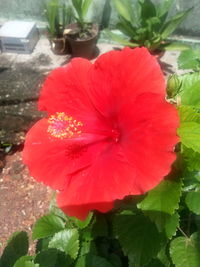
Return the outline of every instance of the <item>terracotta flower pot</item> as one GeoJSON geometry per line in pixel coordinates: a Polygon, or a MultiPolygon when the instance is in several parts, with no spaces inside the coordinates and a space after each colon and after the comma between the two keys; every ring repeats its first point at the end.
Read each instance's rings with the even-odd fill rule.
{"type": "Polygon", "coordinates": [[[68,40],[67,42],[66,38],[62,37],[63,38],[55,38],[50,40],[51,46],[51,50],[52,50],[54,54],[61,55],[67,54],[69,53],[69,49],[68,40]]]}
{"type": "MultiPolygon", "coordinates": [[[[66,39],[68,40],[70,47],[72,56],[75,57],[81,57],[85,58],[90,59],[94,58],[96,51],[96,45],[98,37],[98,26],[95,24],[93,24],[91,29],[92,35],[91,37],[82,39],[77,39],[73,38],[73,35],[69,34],[66,35],[66,39]]],[[[76,24],[71,24],[66,27],[66,29],[76,30],[78,29],[78,25],[75,23],[76,24]]]]}

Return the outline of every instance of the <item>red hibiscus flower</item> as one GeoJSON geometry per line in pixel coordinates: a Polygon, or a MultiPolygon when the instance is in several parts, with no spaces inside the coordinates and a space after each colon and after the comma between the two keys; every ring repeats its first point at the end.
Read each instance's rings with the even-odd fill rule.
{"type": "Polygon", "coordinates": [[[29,167],[31,175],[37,180],[46,184],[59,191],[57,201],[60,208],[69,215],[84,219],[90,210],[97,210],[101,212],[106,212],[113,208],[114,200],[121,199],[128,195],[142,194],[156,186],[170,171],[171,165],[175,158],[173,149],[178,140],[176,133],[179,121],[176,109],[165,101],[165,82],[159,66],[154,57],[144,48],[130,49],[126,48],[121,51],[111,51],[99,57],[94,64],[84,59],[78,58],[73,60],[67,65],[54,70],[49,76],[44,84],[39,101],[39,109],[48,111],[48,117],[38,121],[27,134],[23,155],[24,161],[29,167]]]}

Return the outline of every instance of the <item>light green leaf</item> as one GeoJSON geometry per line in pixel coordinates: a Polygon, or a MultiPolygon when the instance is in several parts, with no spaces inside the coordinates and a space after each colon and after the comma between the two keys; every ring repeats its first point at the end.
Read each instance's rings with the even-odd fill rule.
{"type": "Polygon", "coordinates": [[[178,60],[178,65],[179,69],[191,69],[195,70],[196,69],[200,69],[200,50],[189,49],[187,50],[182,52],[179,57],[178,60]]]}
{"type": "Polygon", "coordinates": [[[4,250],[2,255],[0,259],[0,267],[13,267],[14,263],[21,257],[27,254],[28,252],[28,245],[29,247],[28,241],[28,237],[27,233],[22,231],[23,232],[16,232],[11,236],[5,249],[4,250]]]}
{"type": "Polygon", "coordinates": [[[187,106],[181,105],[179,108],[179,115],[181,122],[181,123],[188,122],[195,122],[200,123],[200,115],[199,111],[192,106],[187,106]]]}
{"type": "Polygon", "coordinates": [[[171,33],[175,32],[174,31],[181,22],[186,18],[189,13],[193,8],[191,8],[187,10],[182,12],[177,13],[174,17],[173,17],[165,24],[161,34],[164,41],[171,33]]]}
{"type": "Polygon", "coordinates": [[[105,34],[109,37],[114,41],[119,43],[120,44],[124,46],[135,47],[139,46],[138,45],[138,44],[130,42],[129,41],[124,39],[119,35],[112,32],[108,30],[104,30],[105,34]]]}
{"type": "Polygon", "coordinates": [[[139,208],[144,211],[154,211],[161,212],[172,215],[177,208],[178,210],[181,191],[181,181],[173,180],[163,180],[157,187],[150,191],[144,199],[138,204],[138,208],[139,208]]]}
{"type": "Polygon", "coordinates": [[[171,42],[167,43],[161,44],[161,48],[166,51],[184,51],[189,49],[190,47],[189,45],[179,42],[171,42]]]}
{"type": "Polygon", "coordinates": [[[186,196],[185,202],[189,209],[193,212],[198,215],[200,215],[200,193],[199,191],[197,192],[188,192],[186,196]]]}
{"type": "Polygon", "coordinates": [[[79,258],[78,259],[78,260],[75,265],[75,267],[115,267],[110,263],[105,259],[105,258],[91,254],[88,254],[79,258]]]}
{"type": "Polygon", "coordinates": [[[169,10],[174,1],[175,0],[164,0],[166,1],[162,1],[158,4],[156,6],[157,13],[158,17],[161,17],[167,13],[168,13],[169,10]]]}
{"type": "Polygon", "coordinates": [[[87,14],[89,8],[92,2],[92,0],[84,0],[82,4],[82,12],[84,18],[87,14]]]}
{"type": "Polygon", "coordinates": [[[77,256],[79,248],[79,238],[78,231],[75,229],[65,229],[55,234],[49,243],[49,248],[55,248],[66,253],[68,255],[73,259],[75,259],[77,256]]]}
{"type": "Polygon", "coordinates": [[[180,136],[181,140],[181,141],[186,147],[191,148],[195,151],[198,152],[200,152],[200,124],[195,122],[183,122],[178,130],[178,135],[180,136]]]}
{"type": "Polygon", "coordinates": [[[199,267],[200,265],[200,254],[198,236],[195,232],[190,238],[182,237],[175,238],[171,243],[170,248],[170,253],[172,260],[175,265],[175,267],[199,267]]]}
{"type": "Polygon", "coordinates": [[[22,256],[21,258],[17,260],[13,267],[42,267],[40,266],[38,265],[40,264],[37,264],[32,261],[33,259],[33,257],[31,256],[22,256]]]}
{"type": "Polygon", "coordinates": [[[64,229],[65,225],[64,221],[59,217],[53,214],[49,214],[40,218],[36,223],[33,228],[33,231],[32,236],[33,240],[42,238],[46,237],[51,236],[63,229],[64,229]]]}
{"type": "Polygon", "coordinates": [[[118,238],[124,252],[124,254],[128,256],[130,262],[134,262],[135,266],[136,267],[144,266],[146,264],[154,257],[156,256],[160,249],[161,242],[161,238],[155,224],[151,222],[148,218],[142,215],[119,215],[115,217],[114,225],[115,233],[118,238]]]}
{"type": "MultiPolygon", "coordinates": [[[[198,81],[194,83],[189,87],[185,88],[185,90],[184,91],[180,91],[181,99],[181,104],[186,105],[191,105],[199,107],[200,105],[200,81],[198,81]]],[[[184,89],[182,88],[182,86],[180,90],[184,89]]]]}
{"type": "Polygon", "coordinates": [[[131,1],[129,0],[113,0],[113,2],[120,16],[121,16],[126,20],[130,22],[134,21],[133,20],[133,9],[131,3],[131,1]]]}

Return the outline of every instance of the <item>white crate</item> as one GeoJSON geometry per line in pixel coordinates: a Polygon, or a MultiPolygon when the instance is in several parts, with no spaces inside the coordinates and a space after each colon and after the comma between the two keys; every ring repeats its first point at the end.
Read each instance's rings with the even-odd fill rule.
{"type": "Polygon", "coordinates": [[[2,27],[0,29],[0,34],[1,48],[2,52],[17,53],[28,54],[32,52],[36,44],[39,39],[39,35],[38,30],[35,23],[34,22],[14,21],[9,21],[4,23],[2,27]]]}

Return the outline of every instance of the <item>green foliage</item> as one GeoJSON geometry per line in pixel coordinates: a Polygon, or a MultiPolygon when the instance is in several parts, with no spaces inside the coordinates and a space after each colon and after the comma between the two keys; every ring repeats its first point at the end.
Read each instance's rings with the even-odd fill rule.
{"type": "Polygon", "coordinates": [[[117,236],[125,254],[129,257],[130,262],[134,262],[136,267],[142,266],[150,261],[150,259],[156,256],[160,249],[161,243],[161,237],[154,223],[153,223],[146,217],[142,215],[127,215],[121,214],[116,217],[114,223],[116,236],[117,236]]]}
{"type": "Polygon", "coordinates": [[[179,69],[186,69],[199,70],[200,68],[200,50],[191,49],[187,49],[189,50],[182,51],[178,59],[178,65],[179,69]]]}
{"type": "Polygon", "coordinates": [[[49,248],[55,248],[66,253],[68,255],[73,259],[75,259],[77,256],[79,248],[79,240],[78,231],[75,229],[65,229],[55,234],[52,238],[49,243],[49,248]]]}
{"type": "Polygon", "coordinates": [[[52,0],[46,4],[45,11],[46,19],[48,24],[47,28],[50,36],[50,38],[57,38],[62,37],[64,29],[72,20],[73,18],[73,12],[71,7],[70,6],[66,6],[66,4],[62,4],[61,5],[60,0],[52,0]]]}
{"type": "Polygon", "coordinates": [[[23,232],[16,232],[12,235],[8,241],[7,245],[0,259],[0,267],[13,267],[14,263],[21,257],[27,254],[28,252],[28,245],[29,247],[28,241],[28,237],[27,233],[22,231],[23,232]]]}
{"type": "Polygon", "coordinates": [[[200,259],[199,242],[199,238],[196,232],[190,238],[184,237],[178,237],[174,239],[171,243],[170,248],[170,254],[172,258],[172,260],[176,267],[183,267],[181,266],[188,267],[199,267],[200,265],[200,259]]]}
{"type": "MultiPolygon", "coordinates": [[[[160,4],[155,4],[150,0],[138,0],[136,4],[132,5],[132,1],[128,0],[113,0],[114,5],[117,11],[119,16],[119,20],[116,26],[116,28],[129,38],[128,42],[132,42],[138,46],[143,46],[147,47],[150,51],[166,49],[167,45],[163,43],[167,38],[187,16],[191,10],[191,9],[178,13],[174,16],[168,19],[168,13],[171,6],[174,1],[172,0],[166,0],[163,2],[162,0],[160,4]]],[[[113,39],[123,45],[125,44],[117,34],[111,33],[107,31],[108,35],[113,39]]]]}
{"type": "Polygon", "coordinates": [[[87,22],[86,19],[87,14],[90,6],[92,2],[92,0],[72,0],[73,7],[76,12],[76,16],[77,15],[75,18],[77,22],[79,25],[81,32],[88,31],[90,26],[90,23],[87,22]]]}
{"type": "Polygon", "coordinates": [[[33,228],[33,232],[32,236],[33,240],[42,238],[46,237],[51,236],[59,231],[64,229],[65,225],[64,221],[60,218],[57,216],[53,214],[49,214],[42,217],[38,220],[33,228]]]}

